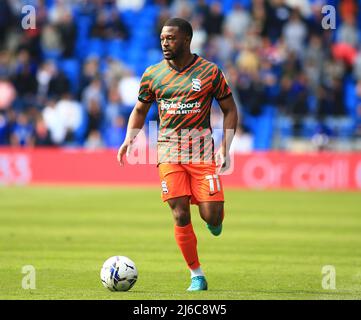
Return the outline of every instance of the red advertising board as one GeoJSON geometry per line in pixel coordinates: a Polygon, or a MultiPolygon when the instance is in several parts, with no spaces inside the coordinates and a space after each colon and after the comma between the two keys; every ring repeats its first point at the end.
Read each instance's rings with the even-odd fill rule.
{"type": "MultiPolygon", "coordinates": [[[[148,185],[159,185],[159,179],[156,164],[127,164],[121,168],[116,160],[116,150],[109,150],[89,151],[82,149],[21,149],[1,148],[0,153],[0,185],[25,184],[83,184],[148,185]]],[[[225,186],[258,189],[292,189],[315,190],[361,190],[361,153],[343,153],[329,152],[302,154],[298,154],[279,152],[264,152],[260,153],[240,154],[234,156],[233,173],[222,177],[225,186]]]]}

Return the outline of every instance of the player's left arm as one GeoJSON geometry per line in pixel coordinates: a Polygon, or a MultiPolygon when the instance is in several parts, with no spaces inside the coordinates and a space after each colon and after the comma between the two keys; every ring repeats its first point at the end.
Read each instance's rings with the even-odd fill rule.
{"type": "Polygon", "coordinates": [[[223,123],[223,135],[221,147],[217,153],[216,158],[216,163],[220,166],[220,170],[223,171],[227,169],[230,165],[230,158],[229,153],[231,144],[237,127],[238,121],[238,114],[236,105],[232,95],[231,94],[223,99],[217,100],[223,113],[224,118],[223,123]]]}

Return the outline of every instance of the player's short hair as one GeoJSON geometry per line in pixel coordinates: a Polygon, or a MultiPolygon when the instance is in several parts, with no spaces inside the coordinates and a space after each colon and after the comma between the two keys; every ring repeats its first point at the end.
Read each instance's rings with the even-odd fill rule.
{"type": "Polygon", "coordinates": [[[170,18],[165,22],[164,26],[169,26],[178,27],[180,32],[181,32],[190,37],[191,40],[193,35],[193,30],[191,24],[187,21],[185,19],[179,18],[170,18]]]}

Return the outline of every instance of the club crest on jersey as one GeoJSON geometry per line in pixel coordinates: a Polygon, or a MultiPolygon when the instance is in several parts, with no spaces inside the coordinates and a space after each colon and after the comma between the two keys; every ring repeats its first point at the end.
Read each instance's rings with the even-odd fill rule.
{"type": "Polygon", "coordinates": [[[192,80],[192,90],[197,91],[201,91],[201,80],[199,79],[195,78],[193,79],[192,80]]]}

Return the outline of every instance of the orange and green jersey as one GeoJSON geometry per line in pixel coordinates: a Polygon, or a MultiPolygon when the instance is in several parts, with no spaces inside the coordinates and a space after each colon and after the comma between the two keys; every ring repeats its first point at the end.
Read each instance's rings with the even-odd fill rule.
{"type": "Polygon", "coordinates": [[[138,100],[147,103],[157,102],[160,122],[158,137],[158,163],[191,163],[214,161],[214,146],[210,121],[211,106],[213,98],[219,101],[231,95],[230,89],[221,70],[214,64],[194,54],[194,60],[182,70],[178,70],[165,60],[155,65],[148,67],[142,77],[138,100]]]}

